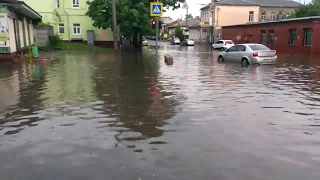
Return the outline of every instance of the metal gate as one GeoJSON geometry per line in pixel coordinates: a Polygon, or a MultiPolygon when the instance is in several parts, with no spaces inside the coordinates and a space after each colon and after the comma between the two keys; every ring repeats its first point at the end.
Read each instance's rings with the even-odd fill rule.
{"type": "Polygon", "coordinates": [[[88,45],[94,45],[94,31],[92,30],[88,30],[87,33],[87,41],[88,45]]]}

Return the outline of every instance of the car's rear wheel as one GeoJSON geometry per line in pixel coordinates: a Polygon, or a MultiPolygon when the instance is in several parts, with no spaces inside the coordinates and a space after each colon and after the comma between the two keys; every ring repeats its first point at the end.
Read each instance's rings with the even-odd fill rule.
{"type": "Polygon", "coordinates": [[[225,62],[224,61],[224,58],[221,56],[218,57],[218,62],[221,63],[225,62]]]}
{"type": "Polygon", "coordinates": [[[227,48],[223,47],[222,46],[221,51],[225,51],[226,49],[227,48]]]}
{"type": "Polygon", "coordinates": [[[248,59],[244,58],[243,58],[241,62],[242,67],[245,67],[249,66],[249,62],[248,59]]]}

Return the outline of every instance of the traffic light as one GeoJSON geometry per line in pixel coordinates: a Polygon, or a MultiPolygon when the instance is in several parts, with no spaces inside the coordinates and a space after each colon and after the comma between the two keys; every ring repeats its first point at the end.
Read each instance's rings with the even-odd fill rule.
{"type": "Polygon", "coordinates": [[[159,29],[163,28],[162,27],[163,22],[159,20],[159,29]]]}
{"type": "Polygon", "coordinates": [[[155,29],[156,27],[156,21],[154,20],[152,20],[152,28],[155,29]]]}

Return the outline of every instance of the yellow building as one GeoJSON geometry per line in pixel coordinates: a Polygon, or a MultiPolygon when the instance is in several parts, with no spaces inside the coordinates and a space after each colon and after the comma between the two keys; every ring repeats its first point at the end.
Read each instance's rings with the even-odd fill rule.
{"type": "Polygon", "coordinates": [[[104,30],[94,27],[92,19],[85,14],[88,10],[87,0],[22,0],[27,4],[34,9],[39,12],[42,17],[42,22],[50,24],[54,27],[54,33],[59,33],[64,41],[83,42],[87,42],[90,44],[105,46],[113,46],[113,35],[111,29],[104,30]]]}

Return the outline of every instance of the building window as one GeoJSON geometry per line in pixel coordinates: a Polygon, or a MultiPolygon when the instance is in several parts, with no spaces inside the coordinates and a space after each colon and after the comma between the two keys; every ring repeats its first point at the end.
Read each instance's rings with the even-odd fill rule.
{"type": "Polygon", "coordinates": [[[79,8],[79,0],[72,0],[72,7],[75,8],[79,8]]]}
{"type": "Polygon", "coordinates": [[[58,8],[60,7],[60,3],[59,0],[55,0],[55,7],[58,8]]]}
{"type": "Polygon", "coordinates": [[[210,21],[208,19],[208,12],[206,12],[206,22],[210,21]]]}
{"type": "Polygon", "coordinates": [[[272,21],[276,20],[276,14],[273,12],[271,15],[270,21],[271,20],[272,21]]]}
{"type": "Polygon", "coordinates": [[[58,25],[58,32],[62,34],[64,34],[64,25],[65,24],[61,23],[59,24],[58,25]]]}
{"type": "Polygon", "coordinates": [[[268,30],[269,36],[268,40],[268,44],[273,44],[274,42],[274,30],[268,30]]]}
{"type": "Polygon", "coordinates": [[[81,31],[80,24],[73,24],[73,34],[76,35],[80,35],[81,33],[81,31]]]}
{"type": "Polygon", "coordinates": [[[296,29],[289,29],[289,43],[290,45],[294,45],[296,42],[296,29]]]}
{"type": "Polygon", "coordinates": [[[265,21],[265,12],[262,12],[261,19],[261,21],[265,21]]]}
{"type": "Polygon", "coordinates": [[[249,13],[249,22],[253,22],[254,20],[254,13],[255,12],[251,11],[249,13]]]}
{"type": "Polygon", "coordinates": [[[310,46],[311,44],[312,30],[309,28],[305,29],[304,30],[304,46],[310,46]]]}
{"type": "Polygon", "coordinates": [[[261,30],[261,44],[265,44],[266,42],[266,31],[265,30],[261,30]]]}

